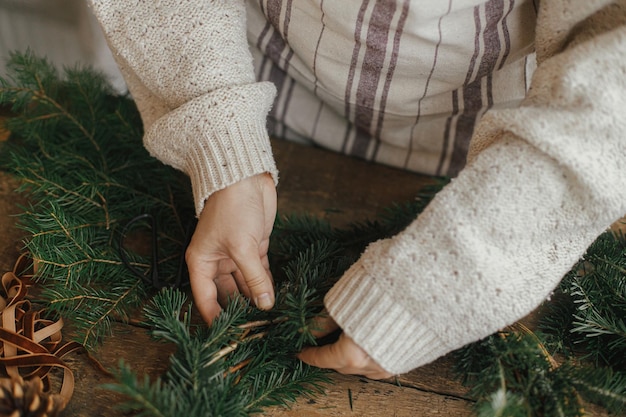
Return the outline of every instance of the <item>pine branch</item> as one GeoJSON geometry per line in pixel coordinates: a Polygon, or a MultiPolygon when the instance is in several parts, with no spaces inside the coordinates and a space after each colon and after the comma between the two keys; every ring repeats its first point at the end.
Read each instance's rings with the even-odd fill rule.
{"type": "MultiPolygon", "coordinates": [[[[16,114],[7,122],[13,138],[1,151],[2,166],[22,180],[20,190],[31,198],[20,219],[20,226],[30,234],[25,244],[37,263],[42,300],[52,311],[78,323],[80,341],[93,348],[108,332],[113,320],[128,318],[128,312],[147,299],[152,288],[131,272],[136,269],[144,277],[153,267],[148,251],[130,250],[134,240],[154,231],[158,245],[156,264],[163,282],[172,282],[180,272],[179,266],[193,209],[188,179],[150,157],[141,145],[142,125],[136,107],[128,97],[114,96],[104,77],[88,68],[68,68],[61,75],[47,62],[29,53],[12,55],[7,78],[0,78],[0,104],[16,114]],[[153,230],[140,223],[125,231],[129,220],[148,213],[155,219],[153,230]]],[[[171,416],[250,415],[269,405],[284,404],[305,393],[318,393],[325,374],[301,364],[293,355],[304,345],[317,343],[307,324],[321,312],[323,296],[370,242],[397,234],[413,220],[447,181],[438,179],[412,202],[392,207],[379,218],[336,230],[327,223],[309,216],[278,216],[269,253],[276,284],[276,308],[265,313],[236,298],[211,327],[192,326],[189,307],[183,292],[169,290],[160,291],[144,312],[155,336],[178,346],[165,375],[154,381],[139,379],[130,368],[122,363],[114,389],[129,396],[128,408],[142,415],[171,416]]],[[[582,415],[581,398],[598,403],[617,413],[624,411],[626,356],[626,243],[623,235],[604,234],[562,282],[542,326],[545,334],[526,331],[501,332],[457,352],[457,367],[479,400],[476,409],[479,416],[582,415]],[[595,369],[576,359],[581,353],[598,365],[595,369]],[[563,352],[567,360],[559,366],[550,355],[563,352]]]]}
{"type": "Polygon", "coordinates": [[[523,399],[518,395],[504,389],[500,389],[489,396],[488,400],[480,403],[475,409],[477,417],[526,417],[529,415],[529,411],[525,405],[523,399]]]}
{"type": "MultiPolygon", "coordinates": [[[[22,181],[19,190],[29,196],[30,204],[20,216],[19,225],[30,234],[25,244],[38,265],[37,277],[42,287],[41,297],[50,309],[74,321],[78,327],[77,339],[92,349],[109,332],[111,321],[127,317],[129,312],[145,300],[150,289],[126,267],[117,246],[126,222],[140,214],[153,212],[157,221],[159,251],[158,268],[165,283],[178,274],[178,266],[185,240],[187,218],[191,217],[192,203],[188,180],[148,155],[141,143],[141,120],[133,102],[125,97],[115,97],[102,74],[86,68],[69,68],[61,76],[48,62],[29,53],[12,55],[8,77],[0,80],[0,104],[10,107],[15,116],[9,119],[7,126],[12,133],[11,141],[2,148],[2,165],[22,181]]],[[[148,254],[127,253],[130,263],[137,269],[147,272],[151,264],[148,254]]]]}
{"type": "Polygon", "coordinates": [[[557,302],[548,305],[548,310],[542,322],[542,327],[548,334],[557,335],[556,339],[564,340],[564,345],[571,347],[570,351],[576,349],[599,365],[612,367],[618,370],[626,371],[626,272],[626,239],[622,233],[606,232],[591,245],[584,256],[560,284],[557,302]]]}
{"type": "Polygon", "coordinates": [[[134,373],[129,366],[122,361],[115,376],[119,383],[115,384],[106,384],[101,387],[124,395],[128,400],[124,403],[117,405],[117,409],[124,413],[132,412],[138,417],[165,417],[172,414],[172,410],[168,413],[165,402],[169,403],[171,408],[177,401],[173,398],[168,398],[168,394],[172,394],[164,386],[159,378],[152,384],[146,374],[142,381],[138,380],[134,373]]]}
{"type": "Polygon", "coordinates": [[[159,415],[168,416],[247,415],[259,412],[266,406],[287,404],[302,395],[317,393],[320,389],[319,384],[325,380],[322,372],[302,364],[294,357],[295,351],[291,345],[277,343],[268,348],[270,337],[267,332],[250,333],[251,329],[268,325],[271,321],[256,322],[252,327],[245,320],[252,309],[246,301],[240,298],[233,300],[210,327],[192,327],[189,308],[184,294],[178,290],[167,289],[161,291],[145,309],[146,317],[155,337],[176,343],[178,350],[170,359],[170,367],[164,376],[150,385],[145,381],[140,384],[137,377],[126,367],[121,367],[118,376],[118,383],[107,388],[129,395],[130,404],[126,408],[144,411],[150,415],[151,410],[159,410],[159,415]],[[167,401],[175,393],[175,401],[167,401]]]}
{"type": "Polygon", "coordinates": [[[561,377],[563,373],[557,372],[553,362],[545,350],[538,344],[536,335],[527,333],[508,332],[497,334],[465,347],[456,353],[456,371],[471,388],[472,395],[477,398],[476,410],[480,415],[491,416],[503,415],[504,410],[512,415],[544,415],[569,417],[582,416],[579,399],[573,386],[561,377]]]}
{"type": "Polygon", "coordinates": [[[559,368],[559,372],[566,374],[563,378],[569,380],[580,394],[588,401],[602,406],[615,415],[623,414],[626,410],[626,373],[620,372],[615,372],[611,367],[599,368],[593,368],[589,366],[576,366],[570,362],[559,368]]]}

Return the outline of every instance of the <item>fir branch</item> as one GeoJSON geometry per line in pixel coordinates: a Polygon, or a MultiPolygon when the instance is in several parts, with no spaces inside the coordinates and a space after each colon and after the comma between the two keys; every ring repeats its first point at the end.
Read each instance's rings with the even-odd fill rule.
{"type": "MultiPolygon", "coordinates": [[[[176,275],[193,209],[188,179],[150,157],[141,146],[142,124],[134,103],[127,97],[114,96],[103,75],[86,68],[68,68],[61,75],[48,62],[29,53],[11,55],[8,77],[0,79],[0,105],[9,106],[15,115],[7,123],[13,139],[2,148],[2,164],[22,181],[21,191],[32,199],[20,218],[20,226],[30,233],[26,244],[38,266],[37,278],[43,287],[42,298],[49,309],[78,323],[80,339],[91,348],[109,331],[112,320],[127,318],[128,312],[147,299],[150,289],[125,266],[115,242],[121,241],[125,223],[141,214],[154,215],[159,246],[157,265],[165,281],[176,275]]],[[[276,284],[276,308],[269,313],[254,309],[241,299],[234,300],[212,326],[192,326],[188,303],[181,291],[161,291],[145,311],[154,336],[178,345],[166,374],[154,381],[140,380],[122,363],[114,389],[129,396],[129,408],[143,415],[171,416],[248,415],[270,405],[283,404],[304,393],[318,393],[325,374],[300,363],[293,355],[305,344],[315,344],[307,323],[321,311],[323,294],[371,242],[397,234],[407,226],[447,182],[439,178],[412,202],[392,207],[376,220],[357,223],[341,230],[332,229],[328,223],[308,216],[278,216],[269,253],[276,284]]],[[[581,416],[580,397],[601,404],[617,413],[624,410],[626,355],[626,246],[623,235],[604,234],[562,282],[542,326],[547,335],[515,332],[499,333],[457,352],[458,369],[479,399],[476,410],[480,416],[550,415],[581,416]],[[602,368],[589,368],[572,358],[581,351],[602,368]],[[567,361],[558,367],[547,348],[566,355],[567,361]]],[[[140,253],[127,253],[130,265],[149,273],[151,260],[140,253]]]]}
{"type": "Polygon", "coordinates": [[[567,379],[561,378],[564,374],[557,371],[545,350],[538,345],[536,335],[525,333],[507,333],[497,334],[467,346],[455,353],[456,357],[456,371],[471,388],[471,394],[477,398],[476,411],[482,415],[496,416],[504,410],[512,415],[544,415],[569,417],[582,416],[580,402],[573,385],[567,379]]]}
{"type": "Polygon", "coordinates": [[[307,248],[314,242],[324,240],[331,240],[333,232],[329,223],[321,219],[306,214],[300,215],[288,214],[281,216],[277,216],[272,233],[271,244],[271,252],[275,259],[289,259],[296,255],[307,248]]]}
{"type": "Polygon", "coordinates": [[[602,406],[615,415],[623,414],[626,410],[626,373],[615,372],[612,368],[608,367],[600,368],[594,368],[587,366],[576,366],[570,362],[560,367],[559,372],[565,373],[564,379],[570,380],[578,392],[588,401],[602,406]]]}
{"type": "Polygon", "coordinates": [[[298,398],[304,396],[313,396],[323,392],[323,387],[322,382],[328,382],[321,371],[312,369],[300,362],[296,362],[295,369],[290,369],[281,373],[272,373],[267,376],[254,379],[252,388],[255,393],[262,393],[258,397],[248,403],[245,408],[248,413],[261,413],[264,407],[285,405],[295,401],[298,398]],[[305,385],[302,381],[306,381],[305,385]]]}
{"type": "Polygon", "coordinates": [[[529,413],[525,406],[522,398],[518,395],[501,388],[490,395],[488,400],[480,403],[475,409],[477,417],[528,417],[529,413]]]}
{"type": "MultiPolygon", "coordinates": [[[[138,417],[165,417],[173,414],[164,412],[166,405],[162,403],[162,398],[167,398],[167,393],[160,379],[152,383],[146,374],[141,382],[137,377],[129,366],[122,361],[119,363],[118,372],[114,375],[119,382],[115,384],[105,384],[101,387],[122,394],[129,400],[115,407],[122,412],[132,412],[138,417]]],[[[169,404],[176,404],[175,400],[169,404]]]]}
{"type": "MultiPolygon", "coordinates": [[[[125,266],[117,247],[121,232],[127,220],[144,213],[155,213],[159,250],[158,267],[165,282],[177,275],[186,233],[181,221],[192,213],[192,203],[188,180],[148,155],[141,143],[141,120],[133,102],[126,97],[115,97],[102,74],[86,68],[67,68],[61,76],[47,61],[28,52],[24,54],[12,54],[7,78],[0,79],[0,103],[11,108],[14,114],[6,125],[12,133],[11,141],[2,147],[3,166],[21,180],[20,191],[29,195],[31,203],[21,215],[19,225],[30,234],[25,244],[38,265],[37,279],[42,287],[41,298],[55,312],[75,322],[78,328],[77,339],[92,348],[109,332],[111,321],[125,317],[145,300],[149,289],[125,266]]],[[[134,253],[128,255],[133,266],[147,271],[150,263],[146,256],[134,253]]]]}
{"type": "Polygon", "coordinates": [[[541,324],[543,330],[557,340],[564,340],[560,348],[570,347],[565,353],[570,355],[575,348],[599,365],[612,367],[617,370],[626,371],[626,273],[626,239],[622,233],[605,232],[591,245],[583,257],[565,277],[561,283],[555,302],[549,304],[541,324]]]}
{"type": "Polygon", "coordinates": [[[263,407],[285,404],[299,396],[319,392],[321,382],[325,380],[322,372],[300,363],[293,355],[294,351],[289,345],[267,347],[269,337],[266,332],[248,334],[250,330],[272,323],[267,321],[250,324],[245,321],[251,309],[247,301],[240,298],[234,299],[210,327],[192,327],[189,308],[185,295],[178,290],[166,289],[160,292],[145,309],[146,317],[155,337],[176,343],[178,349],[170,359],[170,367],[164,376],[149,384],[145,378],[143,383],[126,367],[122,366],[118,372],[118,383],[107,387],[130,396],[126,408],[148,413],[156,409],[163,417],[221,415],[244,416],[261,411],[263,407]]]}

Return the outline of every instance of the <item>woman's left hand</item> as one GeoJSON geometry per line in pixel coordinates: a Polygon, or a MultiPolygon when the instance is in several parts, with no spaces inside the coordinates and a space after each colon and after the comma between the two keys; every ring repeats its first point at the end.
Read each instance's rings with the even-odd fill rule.
{"type": "MultiPolygon", "coordinates": [[[[386,371],[379,365],[345,333],[341,333],[338,340],[334,343],[327,345],[316,347],[309,347],[305,348],[298,354],[298,358],[307,364],[321,368],[331,369],[343,374],[350,374],[361,375],[371,379],[382,379],[391,377],[393,375],[386,371]]],[[[320,330],[313,332],[316,337],[322,337],[336,330],[339,326],[329,317],[315,319],[314,326],[320,330]]]]}

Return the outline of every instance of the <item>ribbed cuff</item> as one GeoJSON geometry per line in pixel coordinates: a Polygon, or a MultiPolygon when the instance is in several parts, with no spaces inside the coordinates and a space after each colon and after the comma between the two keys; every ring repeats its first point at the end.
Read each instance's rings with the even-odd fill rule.
{"type": "Polygon", "coordinates": [[[357,261],[344,275],[325,297],[325,305],[330,315],[344,331],[349,336],[375,361],[387,371],[396,374],[404,373],[433,361],[451,350],[441,339],[418,318],[408,312],[370,277],[361,263],[357,261]]]}
{"type": "Polygon", "coordinates": [[[276,184],[278,180],[278,173],[274,160],[266,127],[266,118],[275,94],[275,87],[270,83],[256,83],[217,90],[191,101],[169,113],[154,123],[144,136],[144,144],[151,154],[165,163],[183,171],[189,175],[192,185],[196,214],[199,215],[207,198],[213,193],[245,178],[266,172],[271,174],[276,184]]]}

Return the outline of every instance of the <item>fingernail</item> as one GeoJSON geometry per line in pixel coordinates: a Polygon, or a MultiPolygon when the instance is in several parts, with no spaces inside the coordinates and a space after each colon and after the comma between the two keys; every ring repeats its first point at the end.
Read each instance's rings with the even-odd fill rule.
{"type": "Polygon", "coordinates": [[[264,293],[255,298],[255,303],[258,308],[263,310],[267,310],[272,308],[273,304],[271,297],[269,293],[264,293]]]}

